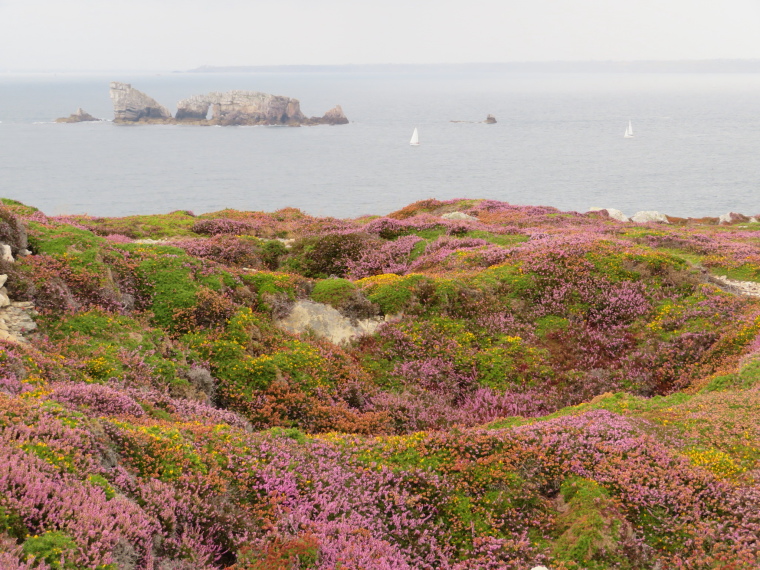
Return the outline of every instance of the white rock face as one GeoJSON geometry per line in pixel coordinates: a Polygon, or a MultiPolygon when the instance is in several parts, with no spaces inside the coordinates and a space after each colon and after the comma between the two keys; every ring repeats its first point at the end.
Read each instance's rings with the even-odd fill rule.
{"type": "Polygon", "coordinates": [[[454,212],[446,213],[441,216],[443,219],[452,220],[476,220],[478,219],[465,213],[456,211],[458,212],[454,212]]]}
{"type": "Polygon", "coordinates": [[[640,211],[635,214],[630,220],[636,223],[645,223],[652,222],[669,223],[665,215],[657,211],[640,211]]]}
{"type": "Polygon", "coordinates": [[[324,338],[336,344],[344,344],[357,337],[373,334],[386,319],[377,318],[358,320],[353,324],[351,320],[342,315],[338,310],[329,305],[318,303],[308,300],[300,300],[295,303],[289,316],[275,322],[278,327],[292,333],[303,333],[310,331],[320,338],[324,338]]]}
{"type": "Polygon", "coordinates": [[[623,212],[617,209],[611,208],[607,208],[591,207],[588,212],[593,212],[606,211],[609,217],[618,221],[623,222],[629,222],[630,220],[623,212]]]}

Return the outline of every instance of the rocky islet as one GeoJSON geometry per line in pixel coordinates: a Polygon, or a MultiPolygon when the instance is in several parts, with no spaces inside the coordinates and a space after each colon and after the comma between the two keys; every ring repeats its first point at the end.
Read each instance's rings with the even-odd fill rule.
{"type": "Polygon", "coordinates": [[[114,109],[114,122],[122,124],[149,123],[236,126],[273,125],[293,126],[326,124],[331,126],[349,123],[340,105],[328,111],[321,117],[307,117],[301,112],[299,100],[293,98],[252,91],[236,90],[222,93],[214,92],[203,95],[196,95],[178,102],[176,115],[172,116],[170,111],[153,99],[128,84],[116,82],[111,82],[110,93],[114,109]]]}

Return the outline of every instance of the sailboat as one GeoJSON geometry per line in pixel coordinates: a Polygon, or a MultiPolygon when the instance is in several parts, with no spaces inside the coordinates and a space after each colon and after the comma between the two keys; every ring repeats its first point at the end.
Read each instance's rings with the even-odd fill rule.
{"type": "Polygon", "coordinates": [[[633,133],[632,124],[630,119],[624,135],[624,138],[633,138],[633,133]]]}
{"type": "Polygon", "coordinates": [[[410,145],[414,146],[418,146],[420,144],[419,141],[419,137],[418,130],[415,126],[410,142],[410,145]]]}

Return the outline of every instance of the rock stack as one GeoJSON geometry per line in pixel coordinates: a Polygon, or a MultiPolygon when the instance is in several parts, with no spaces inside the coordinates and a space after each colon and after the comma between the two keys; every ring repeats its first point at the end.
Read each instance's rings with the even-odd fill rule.
{"type": "Polygon", "coordinates": [[[133,88],[130,84],[111,82],[110,87],[110,96],[112,100],[114,109],[114,122],[123,123],[142,121],[151,121],[160,122],[172,119],[172,114],[168,109],[147,95],[133,88]]]}

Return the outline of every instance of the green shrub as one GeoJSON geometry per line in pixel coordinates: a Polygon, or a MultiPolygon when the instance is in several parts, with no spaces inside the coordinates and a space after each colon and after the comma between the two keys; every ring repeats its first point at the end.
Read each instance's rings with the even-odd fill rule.
{"type": "Polygon", "coordinates": [[[89,476],[88,476],[87,480],[92,484],[103,489],[105,495],[108,500],[112,499],[116,495],[116,491],[114,489],[104,477],[100,475],[94,474],[89,476]]]}
{"type": "Polygon", "coordinates": [[[607,491],[593,480],[573,477],[562,484],[560,493],[568,508],[557,518],[559,536],[552,546],[552,553],[558,560],[578,564],[571,566],[595,570],[606,570],[613,561],[622,564],[621,568],[631,568],[630,562],[623,551],[622,541],[626,531],[630,532],[630,526],[616,508],[607,491]]]}
{"type": "Polygon", "coordinates": [[[375,237],[364,233],[355,233],[353,234],[329,234],[321,236],[311,236],[299,239],[292,246],[289,257],[284,264],[288,269],[310,278],[325,278],[332,275],[342,277],[346,275],[348,268],[346,263],[350,260],[358,260],[367,250],[377,246],[382,241],[375,237]]]}
{"type": "Polygon", "coordinates": [[[329,279],[316,282],[310,298],[316,302],[328,304],[336,308],[340,308],[354,293],[358,289],[352,282],[345,279],[329,279]]]}
{"type": "Polygon", "coordinates": [[[69,561],[74,559],[77,549],[77,545],[69,535],[59,531],[50,531],[43,534],[30,537],[22,544],[22,549],[27,558],[33,558],[39,561],[43,561],[56,570],[78,569],[80,567],[69,561]],[[63,558],[64,563],[60,564],[63,558]]]}

